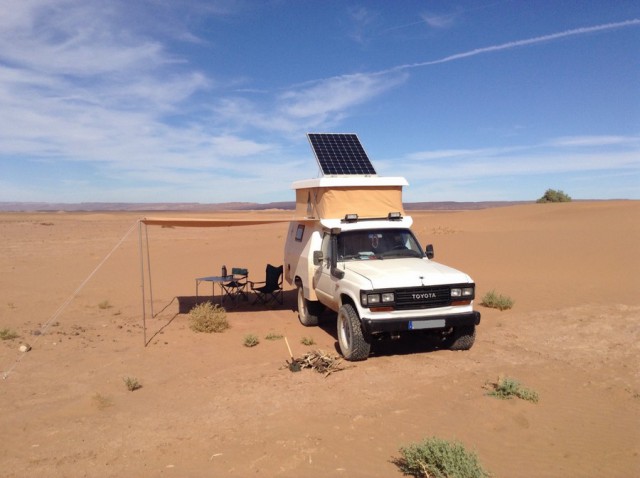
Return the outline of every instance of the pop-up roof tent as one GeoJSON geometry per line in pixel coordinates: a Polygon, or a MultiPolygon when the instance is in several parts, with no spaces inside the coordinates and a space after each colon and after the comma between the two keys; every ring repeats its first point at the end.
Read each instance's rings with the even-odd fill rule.
{"type": "Polygon", "coordinates": [[[295,182],[293,186],[296,192],[296,208],[295,217],[299,220],[328,219],[341,218],[348,214],[356,214],[361,218],[386,216],[390,212],[399,212],[404,215],[402,200],[402,187],[408,184],[404,178],[398,177],[355,177],[328,177],[295,182]]]}
{"type": "Polygon", "coordinates": [[[400,177],[379,177],[376,172],[358,138],[355,134],[319,134],[309,133],[308,137],[323,177],[315,179],[294,182],[293,187],[296,191],[296,220],[333,219],[341,218],[348,214],[356,214],[360,217],[383,217],[392,212],[404,213],[402,202],[402,187],[408,185],[407,181],[400,177]]]}

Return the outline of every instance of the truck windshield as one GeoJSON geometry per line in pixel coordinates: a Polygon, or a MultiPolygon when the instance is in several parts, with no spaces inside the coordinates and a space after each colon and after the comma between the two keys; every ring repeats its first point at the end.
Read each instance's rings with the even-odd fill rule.
{"type": "Polygon", "coordinates": [[[377,259],[416,257],[420,258],[424,255],[418,242],[410,230],[406,229],[377,229],[375,230],[367,230],[343,232],[337,237],[338,261],[366,260],[377,259]]]}

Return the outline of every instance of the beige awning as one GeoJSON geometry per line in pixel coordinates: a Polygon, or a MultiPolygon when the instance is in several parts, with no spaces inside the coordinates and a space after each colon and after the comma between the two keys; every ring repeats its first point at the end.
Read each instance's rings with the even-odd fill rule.
{"type": "Polygon", "coordinates": [[[257,219],[253,220],[249,219],[210,219],[188,218],[156,218],[150,217],[139,219],[143,224],[170,227],[222,227],[245,226],[265,224],[290,222],[290,218],[284,219],[257,219]]]}

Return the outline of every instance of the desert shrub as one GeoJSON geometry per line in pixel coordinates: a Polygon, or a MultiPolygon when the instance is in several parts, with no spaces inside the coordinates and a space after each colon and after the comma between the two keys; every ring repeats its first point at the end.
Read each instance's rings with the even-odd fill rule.
{"type": "Polygon", "coordinates": [[[541,198],[536,201],[537,203],[562,202],[570,202],[572,198],[562,191],[558,190],[548,189],[541,198]]]}
{"type": "Polygon", "coordinates": [[[253,347],[259,344],[259,339],[256,335],[252,334],[249,334],[244,337],[244,345],[247,347],[253,347]]]}
{"type": "Polygon", "coordinates": [[[18,333],[8,328],[5,328],[0,330],[0,340],[12,340],[19,337],[18,333]]]}
{"type": "Polygon", "coordinates": [[[505,310],[510,309],[514,306],[514,301],[510,297],[499,294],[493,290],[486,293],[484,297],[482,298],[481,305],[491,308],[495,308],[501,310],[505,310]]]}
{"type": "Polygon", "coordinates": [[[226,317],[226,310],[217,304],[212,305],[211,302],[206,302],[195,306],[190,312],[190,328],[196,332],[215,333],[221,332],[230,327],[226,317]]]}
{"type": "Polygon", "coordinates": [[[111,308],[112,306],[108,300],[104,300],[98,304],[99,309],[101,309],[103,310],[111,308]]]}
{"type": "Polygon", "coordinates": [[[448,441],[434,437],[425,440],[421,443],[399,448],[402,458],[394,461],[404,474],[420,478],[483,478],[491,476],[483,470],[475,453],[467,451],[461,443],[448,441]]]}
{"type": "Polygon", "coordinates": [[[93,397],[93,401],[95,405],[98,409],[103,410],[112,406],[113,406],[113,400],[110,398],[100,394],[101,393],[96,393],[93,397]]]}
{"type": "Polygon", "coordinates": [[[311,337],[302,337],[301,341],[301,345],[302,344],[306,346],[314,345],[315,343],[314,339],[311,337]]]}
{"type": "Polygon", "coordinates": [[[123,380],[128,390],[133,392],[134,391],[139,389],[142,388],[142,384],[139,382],[137,378],[133,377],[124,377],[123,380]]]}
{"type": "Polygon", "coordinates": [[[266,340],[278,340],[283,338],[283,334],[273,333],[274,332],[267,334],[265,337],[266,340]]]}
{"type": "Polygon", "coordinates": [[[490,384],[493,388],[488,395],[503,399],[509,399],[515,396],[515,397],[535,403],[537,403],[539,399],[537,392],[523,387],[521,385],[517,380],[506,377],[500,377],[496,383],[490,384]]]}

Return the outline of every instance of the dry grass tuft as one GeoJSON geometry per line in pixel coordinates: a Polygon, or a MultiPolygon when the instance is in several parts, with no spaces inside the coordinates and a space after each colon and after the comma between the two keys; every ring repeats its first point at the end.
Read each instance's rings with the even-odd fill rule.
{"type": "Polygon", "coordinates": [[[15,339],[19,337],[18,333],[8,328],[5,328],[0,330],[0,340],[11,340],[15,339]]]}
{"type": "Polygon", "coordinates": [[[212,305],[210,301],[196,306],[190,311],[190,328],[196,332],[213,333],[217,333],[222,332],[230,327],[230,326],[226,317],[226,310],[218,305],[219,304],[212,305]]]}
{"type": "Polygon", "coordinates": [[[515,396],[516,397],[536,404],[539,400],[539,396],[537,392],[523,387],[520,382],[512,378],[500,376],[495,383],[488,383],[486,387],[490,389],[488,395],[503,399],[509,399],[515,396]]]}
{"type": "Polygon", "coordinates": [[[326,377],[332,373],[353,367],[353,365],[349,366],[342,366],[343,359],[336,355],[328,354],[320,350],[316,350],[307,353],[303,357],[291,360],[286,362],[288,368],[292,371],[298,371],[305,368],[313,369],[319,373],[323,373],[326,377]]]}
{"type": "Polygon", "coordinates": [[[510,309],[514,306],[514,301],[510,297],[499,294],[494,291],[496,290],[491,290],[490,292],[486,293],[484,297],[482,298],[481,305],[491,308],[495,308],[501,311],[510,309]]]}

